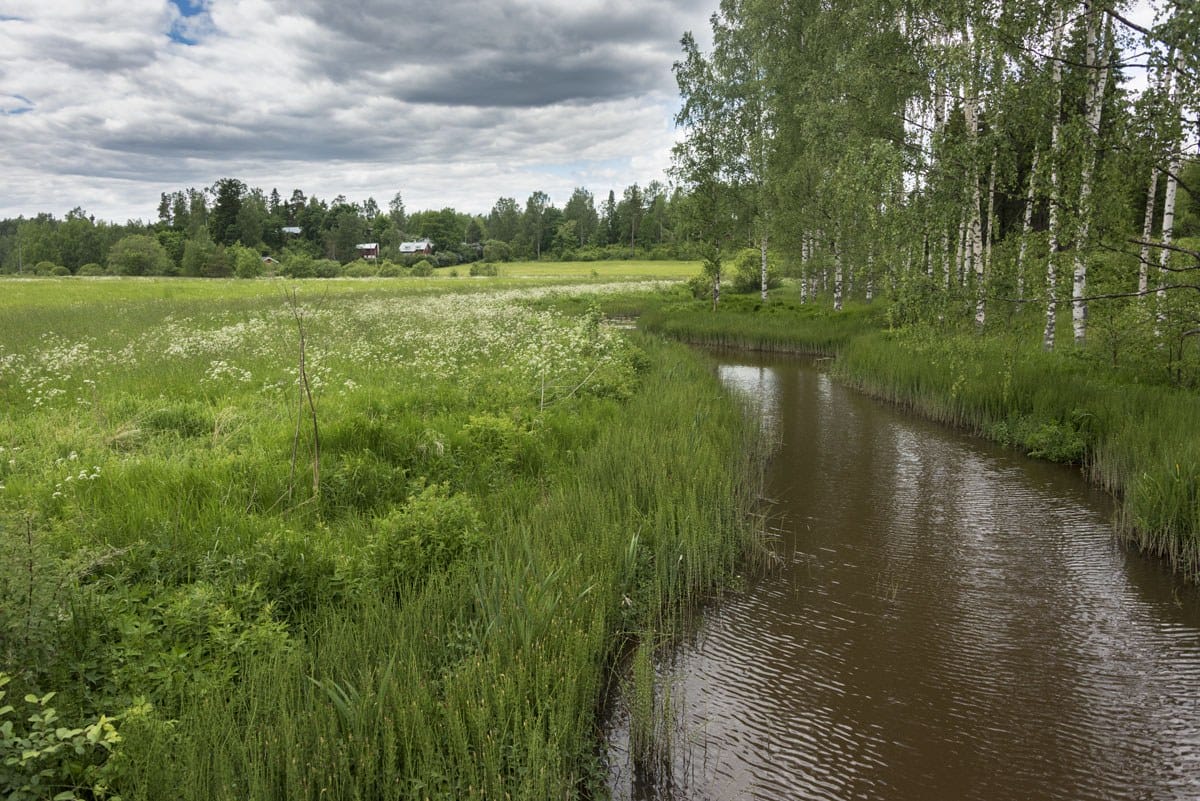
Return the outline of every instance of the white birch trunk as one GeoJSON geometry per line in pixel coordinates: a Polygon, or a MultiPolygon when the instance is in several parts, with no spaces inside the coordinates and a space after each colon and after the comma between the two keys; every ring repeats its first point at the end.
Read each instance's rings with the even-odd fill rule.
{"type": "Polygon", "coordinates": [[[768,301],[768,236],[764,227],[764,231],[760,238],[761,276],[761,299],[764,304],[768,301]]]}
{"type": "Polygon", "coordinates": [[[874,288],[873,275],[874,259],[873,254],[868,256],[866,270],[867,271],[865,285],[865,298],[867,303],[871,303],[873,300],[874,288]]]}
{"type": "Polygon", "coordinates": [[[1151,171],[1151,176],[1147,196],[1142,234],[1143,244],[1140,251],[1138,286],[1138,291],[1144,299],[1148,291],[1149,281],[1150,247],[1148,243],[1152,234],[1158,178],[1158,168],[1154,167],[1151,171]]]}
{"type": "Polygon", "coordinates": [[[843,266],[841,253],[835,242],[832,247],[834,258],[834,284],[833,305],[834,311],[840,311],[843,307],[843,266]]]}
{"type": "MultiPolygon", "coordinates": [[[[1177,180],[1182,164],[1180,137],[1172,130],[1171,155],[1167,175],[1162,222],[1162,245],[1167,246],[1172,244],[1177,194],[1177,180]]],[[[1163,321],[1166,280],[1171,252],[1166,246],[1160,250],[1160,266],[1157,296],[1159,304],[1159,319],[1163,321]]],[[[1178,113],[1178,82],[1173,87],[1168,89],[1170,96],[1169,104],[1172,114],[1178,113]]],[[[1182,71],[1184,64],[1183,52],[1176,52],[1175,70],[1182,71]]],[[[1171,87],[1172,77],[1168,77],[1168,86],[1171,87]]],[[[1176,121],[1172,120],[1173,128],[1176,121]]]]}
{"type": "Polygon", "coordinates": [[[984,274],[990,275],[992,263],[992,255],[994,243],[996,238],[995,211],[996,186],[998,163],[998,153],[994,147],[990,171],[988,190],[988,202],[986,216],[986,230],[984,238],[984,274]]]}
{"type": "Polygon", "coordinates": [[[1100,71],[1092,80],[1092,90],[1088,99],[1086,132],[1088,147],[1085,151],[1080,190],[1080,219],[1075,246],[1072,313],[1073,332],[1076,345],[1083,345],[1086,337],[1087,303],[1086,295],[1087,277],[1087,251],[1091,217],[1090,201],[1099,139],[1104,94],[1106,90],[1109,72],[1107,64],[1100,69],[1101,58],[1107,61],[1107,25],[1102,41],[1098,42],[1100,38],[1100,11],[1090,2],[1085,5],[1093,16],[1088,25],[1087,61],[1090,69],[1100,71]]]}
{"type": "Polygon", "coordinates": [[[952,283],[951,280],[951,258],[950,254],[951,250],[948,230],[943,230],[942,239],[942,264],[944,284],[944,288],[947,293],[950,291],[952,283]]]}
{"type": "Polygon", "coordinates": [[[1053,110],[1053,118],[1049,156],[1051,165],[1050,180],[1050,190],[1049,251],[1047,263],[1047,291],[1046,318],[1043,339],[1044,350],[1053,350],[1055,344],[1057,305],[1057,272],[1056,265],[1061,231],[1058,162],[1058,154],[1061,132],[1062,83],[1061,46],[1066,17],[1065,11],[1059,14],[1054,31],[1052,49],[1052,79],[1056,94],[1053,110]]]}
{"type": "MultiPolygon", "coordinates": [[[[982,327],[985,321],[984,270],[983,253],[984,249],[981,214],[981,194],[977,166],[973,165],[970,171],[971,195],[971,203],[967,220],[967,230],[969,241],[970,264],[974,271],[976,283],[975,322],[977,327],[982,327]]],[[[968,93],[968,86],[963,86],[965,126],[973,160],[978,142],[978,101],[973,92],[968,93]]],[[[966,273],[964,272],[964,286],[966,283],[966,273]]]]}
{"type": "Polygon", "coordinates": [[[1024,211],[1022,232],[1016,267],[1017,277],[1017,300],[1024,300],[1024,265],[1032,224],[1032,219],[1036,197],[1036,180],[1041,151],[1035,149],[1034,156],[1031,167],[1026,203],[1024,211]]]}

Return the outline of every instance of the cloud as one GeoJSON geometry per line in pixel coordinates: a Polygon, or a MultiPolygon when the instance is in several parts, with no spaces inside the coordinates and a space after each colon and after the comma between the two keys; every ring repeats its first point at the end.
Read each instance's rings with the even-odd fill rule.
{"type": "MultiPolygon", "coordinates": [[[[575,184],[603,174],[616,186],[660,177],[674,134],[669,121],[677,102],[670,68],[683,30],[705,28],[711,0],[497,0],[350,0],[336,4],[315,0],[102,0],[91,2],[0,0],[0,169],[7,175],[0,216],[64,210],[88,201],[91,212],[116,219],[153,214],[159,193],[234,175],[254,185],[304,188],[309,194],[388,197],[400,188],[411,207],[451,205],[484,212],[499,195],[523,196],[542,187],[561,204],[575,184]]],[[[598,196],[611,186],[591,186],[598,196]]]]}

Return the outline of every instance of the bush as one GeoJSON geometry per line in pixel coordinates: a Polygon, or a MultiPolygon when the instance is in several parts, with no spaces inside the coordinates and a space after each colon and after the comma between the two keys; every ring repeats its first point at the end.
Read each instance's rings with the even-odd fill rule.
{"type": "Polygon", "coordinates": [[[494,263],[476,263],[471,265],[469,271],[469,276],[481,276],[494,277],[498,275],[497,269],[494,263]]]}
{"type": "Polygon", "coordinates": [[[411,275],[418,277],[428,277],[433,275],[433,265],[428,261],[423,259],[413,265],[411,271],[411,275]]]}
{"type": "Polygon", "coordinates": [[[322,259],[314,262],[313,268],[316,277],[321,278],[335,278],[340,276],[342,267],[338,261],[330,259],[322,259]]]}
{"type": "Polygon", "coordinates": [[[290,278],[310,278],[316,276],[315,261],[309,256],[300,252],[286,255],[279,270],[280,275],[290,278]]]}
{"type": "Polygon", "coordinates": [[[51,270],[51,275],[58,277],[69,276],[71,275],[70,269],[62,265],[55,265],[51,270]]]}
{"type": "Polygon", "coordinates": [[[53,262],[45,261],[37,263],[34,269],[34,273],[39,276],[51,276],[56,266],[53,262]]]}
{"type": "Polygon", "coordinates": [[[494,239],[485,241],[483,249],[483,260],[490,262],[505,262],[512,260],[512,250],[510,245],[503,241],[494,239]]]}
{"type": "Polygon", "coordinates": [[[342,269],[342,276],[359,278],[366,277],[374,277],[380,273],[375,263],[360,259],[346,264],[342,269]]]}
{"type": "MultiPolygon", "coordinates": [[[[762,284],[761,273],[761,251],[751,248],[741,249],[732,261],[732,277],[730,291],[739,294],[747,294],[761,291],[762,284]]],[[[772,257],[768,256],[768,262],[767,283],[768,289],[777,288],[781,282],[777,265],[772,257]]]]}
{"type": "Polygon", "coordinates": [[[127,275],[159,275],[167,272],[174,266],[166,251],[156,238],[145,235],[129,235],[116,242],[109,251],[108,260],[109,271],[114,274],[127,275]]]}
{"type": "Polygon", "coordinates": [[[446,569],[453,563],[477,551],[483,543],[481,519],[469,496],[462,494],[451,494],[446,484],[436,484],[420,488],[419,492],[411,496],[403,507],[376,521],[368,543],[370,562],[382,589],[396,590],[420,581],[435,571],[446,569]]]}
{"type": "Polygon", "coordinates": [[[105,275],[106,271],[102,265],[95,263],[89,263],[81,266],[78,271],[77,275],[84,276],[94,276],[105,275]]]}
{"type": "Polygon", "coordinates": [[[433,262],[435,266],[440,267],[454,266],[461,262],[458,254],[451,251],[441,251],[432,256],[433,262]]]}
{"type": "Polygon", "coordinates": [[[402,266],[391,262],[384,262],[378,271],[378,277],[395,278],[404,276],[406,272],[402,266]]]}
{"type": "Polygon", "coordinates": [[[261,255],[255,249],[234,245],[229,250],[233,264],[235,277],[242,279],[248,279],[260,277],[263,273],[264,269],[261,255]]]}

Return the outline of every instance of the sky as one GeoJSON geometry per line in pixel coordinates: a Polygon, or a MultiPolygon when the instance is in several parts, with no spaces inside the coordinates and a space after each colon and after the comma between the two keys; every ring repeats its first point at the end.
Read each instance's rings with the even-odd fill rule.
{"type": "MultiPolygon", "coordinates": [[[[463,212],[486,213],[501,195],[523,201],[535,190],[545,191],[561,207],[577,185],[589,188],[599,199],[631,184],[663,179],[678,132],[672,121],[680,103],[671,69],[684,31],[693,31],[704,48],[715,0],[0,0],[0,218],[48,212],[60,216],[77,206],[100,218],[119,222],[156,217],[160,193],[209,186],[225,176],[289,197],[294,188],[330,200],[339,193],[356,202],[372,197],[383,207],[399,190],[408,210],[451,206],[463,212]]],[[[1149,0],[1135,0],[1133,17],[1150,23],[1149,0]]]]}
{"type": "Polygon", "coordinates": [[[576,186],[589,187],[599,198],[633,183],[663,178],[677,134],[672,120],[680,102],[671,70],[683,31],[694,30],[703,42],[715,0],[159,0],[0,0],[0,218],[48,212],[61,216],[78,205],[101,220],[155,218],[161,192],[208,185],[228,176],[288,197],[295,188],[328,200],[341,193],[354,202],[373,196],[382,207],[399,191],[408,210],[450,207],[485,214],[501,195],[523,200],[539,189],[561,207],[576,186]]]}

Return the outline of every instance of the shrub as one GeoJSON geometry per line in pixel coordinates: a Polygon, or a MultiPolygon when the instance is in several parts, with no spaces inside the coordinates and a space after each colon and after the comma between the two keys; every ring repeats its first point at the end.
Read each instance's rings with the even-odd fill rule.
{"type": "Polygon", "coordinates": [[[62,265],[55,265],[51,270],[51,275],[58,277],[69,276],[71,275],[70,269],[62,265]]]}
{"type": "Polygon", "coordinates": [[[77,275],[86,276],[97,276],[106,274],[105,268],[101,265],[96,263],[89,263],[81,266],[78,271],[77,275]]]}
{"type": "Polygon", "coordinates": [[[423,259],[413,265],[411,271],[411,275],[418,277],[430,277],[433,273],[433,265],[428,261],[423,259]]]}
{"type": "Polygon", "coordinates": [[[56,266],[53,262],[47,261],[43,261],[38,263],[37,263],[34,269],[35,274],[39,276],[51,276],[56,266]]]}
{"type": "Polygon", "coordinates": [[[235,277],[242,279],[248,279],[260,277],[264,273],[264,268],[261,255],[255,249],[234,245],[230,250],[235,277]]]}
{"type": "Polygon", "coordinates": [[[313,267],[315,276],[319,278],[337,278],[341,273],[341,264],[335,260],[324,259],[315,261],[313,267]]]}
{"type": "Polygon", "coordinates": [[[347,277],[373,277],[379,274],[379,270],[374,263],[361,259],[346,264],[342,269],[342,276],[347,277]]]}
{"type": "Polygon", "coordinates": [[[378,277],[392,278],[401,277],[406,274],[404,268],[400,265],[390,262],[384,262],[378,270],[378,277]]]}
{"type": "Polygon", "coordinates": [[[396,590],[420,581],[435,571],[446,569],[453,563],[477,551],[483,542],[481,519],[469,496],[462,494],[451,494],[446,484],[433,484],[422,488],[408,499],[403,507],[376,521],[369,539],[368,550],[372,567],[381,588],[396,590]]]}
{"type": "Polygon", "coordinates": [[[316,275],[314,260],[308,255],[300,253],[293,253],[285,256],[279,271],[281,275],[290,278],[310,278],[316,275]]]}
{"type": "Polygon", "coordinates": [[[498,261],[503,262],[512,260],[512,250],[510,245],[503,241],[494,239],[485,241],[483,249],[483,257],[485,261],[491,262],[498,261]]]}
{"type": "Polygon", "coordinates": [[[495,264],[485,262],[472,264],[469,271],[469,276],[481,276],[494,277],[498,275],[497,269],[495,264]]]}
{"type": "MultiPolygon", "coordinates": [[[[761,291],[762,282],[761,277],[761,254],[759,250],[747,248],[741,250],[732,260],[732,277],[730,291],[741,294],[746,294],[761,291]]],[[[768,289],[778,287],[781,283],[777,265],[772,257],[768,256],[768,264],[767,281],[768,289]]]]}

